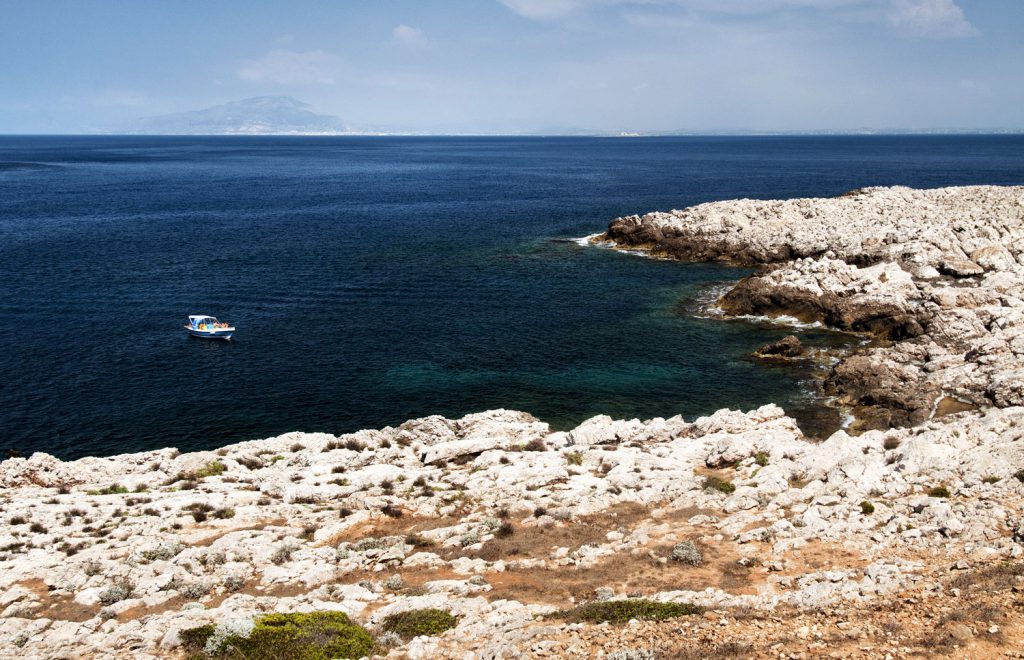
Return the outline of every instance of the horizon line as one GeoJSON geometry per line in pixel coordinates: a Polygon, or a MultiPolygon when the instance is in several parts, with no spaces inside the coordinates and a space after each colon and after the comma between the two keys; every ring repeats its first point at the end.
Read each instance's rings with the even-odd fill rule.
{"type": "Polygon", "coordinates": [[[639,131],[513,132],[345,132],[331,133],[320,132],[242,133],[136,133],[90,132],[0,132],[0,137],[228,137],[320,137],[324,138],[353,137],[363,138],[386,137],[510,137],[539,138],[550,137],[583,138],[634,139],[669,137],[800,137],[857,136],[861,137],[882,136],[985,136],[1024,135],[1024,128],[940,129],[848,129],[735,131],[731,130],[643,132],[639,131]]]}

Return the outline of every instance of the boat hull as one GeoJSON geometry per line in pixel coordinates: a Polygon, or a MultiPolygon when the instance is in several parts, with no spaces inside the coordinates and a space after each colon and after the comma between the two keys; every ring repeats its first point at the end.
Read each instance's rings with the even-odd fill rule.
{"type": "Polygon", "coordinates": [[[186,329],[190,336],[207,339],[212,339],[231,340],[234,330],[235,329],[212,330],[197,330],[190,328],[186,328],[186,329]]]}

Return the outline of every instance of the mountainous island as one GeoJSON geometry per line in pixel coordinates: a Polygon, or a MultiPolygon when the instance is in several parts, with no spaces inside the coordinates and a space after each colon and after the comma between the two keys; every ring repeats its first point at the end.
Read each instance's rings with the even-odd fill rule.
{"type": "Polygon", "coordinates": [[[112,132],[131,134],[176,135],[342,135],[358,133],[337,117],[313,112],[310,105],[288,96],[260,96],[226,103],[199,110],[162,115],[138,119],[112,132]]]}

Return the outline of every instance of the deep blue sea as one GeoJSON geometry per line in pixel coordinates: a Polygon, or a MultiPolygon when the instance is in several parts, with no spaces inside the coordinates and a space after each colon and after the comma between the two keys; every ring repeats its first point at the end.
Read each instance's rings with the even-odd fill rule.
{"type": "MultiPolygon", "coordinates": [[[[694,301],[746,270],[651,260],[563,240],[599,232],[616,216],[736,197],[830,196],[867,185],[1024,184],[1024,137],[1020,136],[940,137],[476,138],[0,137],[0,453],[46,451],[65,458],[175,446],[189,451],[296,430],[343,433],[436,413],[453,416],[499,407],[525,410],[562,429],[595,414],[643,418],[681,414],[690,419],[725,406],[745,409],[775,401],[813,426],[823,418],[804,368],[761,365],[748,357],[753,348],[790,332],[784,328],[698,318],[694,301]],[[189,338],[181,327],[188,313],[211,313],[238,326],[236,339],[223,343],[189,338]]],[[[808,341],[832,342],[826,332],[804,331],[808,341]]]]}

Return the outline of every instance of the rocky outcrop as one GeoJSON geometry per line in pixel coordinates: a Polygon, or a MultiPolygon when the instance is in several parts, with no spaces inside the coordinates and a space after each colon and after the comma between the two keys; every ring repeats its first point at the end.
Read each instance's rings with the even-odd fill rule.
{"type": "Polygon", "coordinates": [[[857,429],[918,424],[933,415],[936,402],[946,395],[973,405],[1019,406],[1024,392],[1024,187],[977,186],[945,189],[870,188],[833,199],[801,199],[778,201],[737,200],[699,205],[685,210],[614,219],[605,237],[621,246],[642,247],[653,253],[691,260],[722,260],[759,267],[761,271],[741,281],[718,302],[727,315],[786,316],[864,335],[877,341],[842,358],[827,378],[826,390],[857,413],[857,429]]]}

